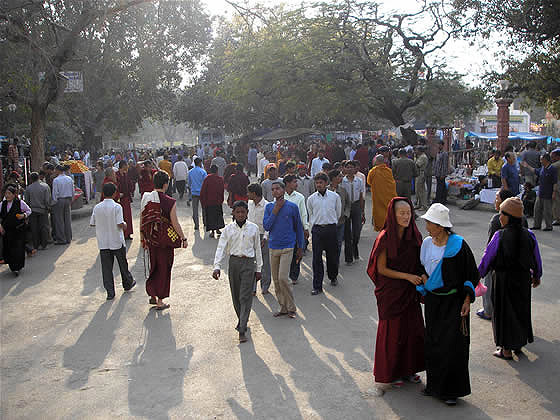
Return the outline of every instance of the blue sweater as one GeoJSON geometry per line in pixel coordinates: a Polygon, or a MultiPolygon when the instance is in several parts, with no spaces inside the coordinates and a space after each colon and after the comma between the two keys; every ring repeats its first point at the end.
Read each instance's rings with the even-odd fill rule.
{"type": "Polygon", "coordinates": [[[266,205],[263,223],[264,230],[269,231],[269,238],[268,243],[270,249],[280,249],[293,248],[297,244],[297,248],[304,248],[304,243],[303,226],[301,222],[301,218],[299,213],[299,209],[297,205],[286,200],[284,204],[276,216],[272,213],[275,203],[270,203],[266,205]]]}
{"type": "Polygon", "coordinates": [[[191,190],[191,194],[196,196],[200,196],[201,187],[203,182],[207,175],[206,171],[202,167],[196,166],[188,172],[188,178],[189,186],[191,190]]]}

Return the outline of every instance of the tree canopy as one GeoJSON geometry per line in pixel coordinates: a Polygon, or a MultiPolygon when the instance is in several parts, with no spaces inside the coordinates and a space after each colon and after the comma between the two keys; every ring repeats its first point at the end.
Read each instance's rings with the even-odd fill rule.
{"type": "MultiPolygon", "coordinates": [[[[333,2],[292,9],[279,7],[249,12],[239,7],[240,14],[221,23],[204,72],[186,92],[183,98],[182,117],[201,125],[214,125],[231,130],[242,130],[276,126],[289,127],[301,126],[334,129],[350,129],[404,125],[414,118],[437,123],[449,123],[476,113],[485,102],[482,90],[467,88],[458,75],[447,71],[438,58],[438,53],[456,31],[440,5],[426,5],[413,14],[382,16],[374,2],[333,2]],[[431,24],[426,29],[426,18],[431,24]]],[[[414,142],[416,135],[412,129],[401,128],[408,141],[414,142]]]]}
{"type": "Polygon", "coordinates": [[[489,43],[496,44],[490,35],[496,31],[505,32],[508,38],[500,43],[502,47],[499,52],[504,68],[504,72],[495,72],[488,75],[489,80],[510,79],[512,93],[524,95],[556,114],[560,116],[560,34],[560,2],[556,0],[454,0],[454,6],[458,13],[457,19],[463,23],[462,35],[468,38],[478,37],[489,43]]]}
{"type": "Polygon", "coordinates": [[[0,96],[4,99],[27,105],[31,110],[32,161],[36,168],[42,162],[46,120],[48,107],[61,97],[65,84],[60,72],[66,70],[79,70],[83,72],[85,81],[84,93],[65,97],[61,107],[66,113],[70,124],[81,134],[103,126],[127,130],[138,124],[148,111],[159,111],[165,107],[165,100],[182,82],[182,72],[194,69],[197,59],[204,53],[211,34],[210,20],[198,0],[173,1],[133,0],[105,0],[69,2],[28,0],[10,0],[0,5],[0,39],[4,44],[0,54],[4,64],[0,70],[0,96]]]}

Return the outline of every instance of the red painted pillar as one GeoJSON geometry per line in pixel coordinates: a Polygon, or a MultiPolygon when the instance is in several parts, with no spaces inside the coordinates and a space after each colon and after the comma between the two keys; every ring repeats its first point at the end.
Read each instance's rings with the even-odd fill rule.
{"type": "Polygon", "coordinates": [[[453,138],[453,127],[442,127],[443,135],[444,146],[444,150],[448,152],[451,150],[451,145],[453,138]]]}
{"type": "Polygon", "coordinates": [[[514,100],[510,98],[497,98],[495,102],[496,102],[498,108],[497,113],[497,148],[503,153],[505,149],[509,143],[509,134],[510,130],[509,123],[510,116],[509,107],[514,100]]]}
{"type": "Polygon", "coordinates": [[[436,137],[437,129],[436,127],[427,125],[429,126],[426,126],[426,135],[427,139],[426,143],[428,155],[432,159],[436,157],[438,150],[438,138],[436,137]]]}

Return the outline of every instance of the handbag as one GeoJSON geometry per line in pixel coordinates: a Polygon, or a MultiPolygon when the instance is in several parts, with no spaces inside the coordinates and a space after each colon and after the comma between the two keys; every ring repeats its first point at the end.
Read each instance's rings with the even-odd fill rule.
{"type": "Polygon", "coordinates": [[[168,218],[164,217],[162,213],[160,204],[152,201],[147,204],[142,213],[141,231],[144,239],[148,244],[157,247],[162,247],[179,248],[183,245],[181,239],[168,218]]]}
{"type": "Polygon", "coordinates": [[[479,282],[475,289],[475,295],[476,297],[480,297],[486,294],[487,292],[487,287],[481,282],[483,281],[479,281],[479,282]]]}

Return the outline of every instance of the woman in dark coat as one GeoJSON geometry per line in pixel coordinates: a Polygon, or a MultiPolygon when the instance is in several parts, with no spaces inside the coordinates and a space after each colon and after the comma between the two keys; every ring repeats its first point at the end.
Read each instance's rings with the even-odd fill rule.
{"type": "Polygon", "coordinates": [[[513,358],[512,351],[521,351],[522,347],[529,343],[533,342],[533,335],[531,319],[531,285],[536,288],[540,283],[540,279],[542,275],[542,264],[537,240],[533,233],[522,226],[523,208],[522,201],[517,197],[512,197],[504,201],[500,206],[500,222],[503,228],[495,233],[487,247],[479,267],[479,274],[484,277],[492,268],[495,272],[491,297],[494,308],[492,322],[495,342],[498,348],[494,356],[508,360],[513,358]]]}
{"type": "Polygon", "coordinates": [[[4,199],[1,203],[0,210],[0,232],[3,242],[3,253],[4,261],[8,264],[11,271],[17,276],[25,264],[25,221],[31,213],[31,209],[24,201],[19,199],[17,195],[17,186],[8,183],[4,188],[4,199]]]}
{"type": "Polygon", "coordinates": [[[424,284],[416,287],[418,291],[424,295],[425,307],[426,334],[425,345],[427,381],[423,394],[441,398],[447,405],[456,405],[456,398],[469,395],[471,391],[468,364],[469,359],[470,333],[469,317],[470,305],[475,300],[475,288],[479,280],[479,273],[471,250],[464,239],[451,231],[452,224],[449,219],[449,211],[443,204],[437,203],[432,205],[422,217],[426,220],[426,227],[430,235],[422,242],[420,259],[425,272],[423,276],[424,284]]]}
{"type": "MultiPolygon", "coordinates": [[[[413,207],[409,199],[397,196],[389,203],[385,225],[375,242],[369,261],[367,272],[374,283],[379,316],[375,353],[374,372],[375,382],[385,384],[390,383],[397,388],[403,385],[403,379],[416,383],[421,382],[417,372],[425,371],[424,347],[424,323],[420,302],[420,295],[414,286],[422,284],[420,257],[421,235],[417,228],[413,216],[413,207]]],[[[383,388],[378,388],[378,392],[383,392],[383,388]]]]}

